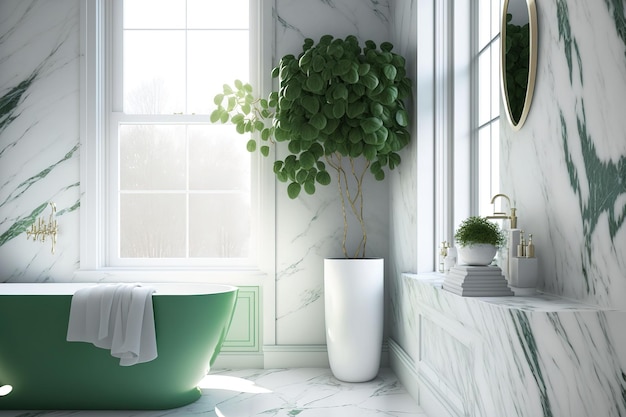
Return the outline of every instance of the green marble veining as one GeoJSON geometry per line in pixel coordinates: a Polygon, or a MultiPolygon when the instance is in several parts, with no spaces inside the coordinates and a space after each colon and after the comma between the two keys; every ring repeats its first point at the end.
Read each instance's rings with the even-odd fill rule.
{"type": "MultiPolygon", "coordinates": [[[[614,20],[617,33],[620,38],[626,47],[626,18],[624,8],[623,0],[605,0],[610,14],[611,14],[614,20]]],[[[626,49],[625,54],[626,56],[626,49]]]]}
{"type": "Polygon", "coordinates": [[[79,144],[77,144],[69,151],[58,161],[32,176],[27,179],[18,185],[0,205],[0,208],[7,203],[16,199],[23,195],[29,188],[39,181],[46,177],[51,172],[59,165],[73,157],[73,156],[79,148],[79,144]]]}
{"type": "MultiPolygon", "coordinates": [[[[586,255],[582,261],[582,272],[585,282],[587,293],[592,293],[594,289],[585,259],[592,259],[592,237],[602,216],[606,214],[611,242],[626,220],[626,206],[618,204],[626,191],[626,157],[622,156],[616,161],[612,160],[606,161],[599,158],[594,142],[587,125],[584,99],[580,98],[577,102],[576,122],[577,132],[568,131],[564,113],[560,110],[561,133],[567,168],[571,187],[577,195],[582,216],[586,255]],[[570,134],[572,138],[577,137],[580,142],[583,163],[583,167],[576,167],[568,142],[570,134]],[[582,191],[587,189],[589,190],[587,196],[582,191]],[[584,168],[584,173],[578,171],[584,168]],[[586,180],[586,184],[580,183],[586,180]]],[[[575,38],[572,36],[567,5],[565,0],[557,0],[557,13],[559,33],[559,39],[563,41],[565,57],[567,61],[570,79],[573,89],[575,85],[572,76],[574,70],[578,70],[580,77],[580,84],[583,85],[583,73],[582,62],[575,38]],[[576,69],[571,54],[576,54],[577,58],[576,69]]],[[[621,0],[605,0],[610,12],[613,17],[618,35],[626,45],[626,21],[621,0]]]]}
{"type": "Polygon", "coordinates": [[[517,310],[510,310],[511,317],[516,333],[528,365],[539,390],[540,400],[543,412],[543,417],[553,417],[552,409],[547,391],[547,385],[544,379],[541,365],[539,359],[537,345],[528,316],[523,311],[517,310]]]}
{"type": "Polygon", "coordinates": [[[46,208],[48,206],[48,202],[45,202],[33,210],[28,216],[20,218],[9,227],[5,232],[0,235],[0,247],[8,241],[18,236],[26,231],[36,220],[46,208]]]}
{"type": "Polygon", "coordinates": [[[18,110],[20,105],[28,90],[38,77],[39,70],[36,70],[26,79],[22,81],[0,97],[0,135],[19,115],[18,110]]]}
{"type": "Polygon", "coordinates": [[[582,66],[582,62],[577,41],[572,36],[568,13],[568,8],[566,0],[557,0],[557,14],[559,35],[559,39],[563,41],[565,47],[564,51],[568,65],[570,83],[573,83],[573,61],[572,54],[575,53],[580,75],[581,84],[583,79],[582,66]]]}
{"type": "MultiPolygon", "coordinates": [[[[606,214],[607,218],[610,238],[613,239],[626,220],[626,206],[622,205],[620,211],[616,210],[618,201],[626,192],[626,157],[622,156],[617,162],[604,161],[599,158],[593,140],[588,131],[587,126],[584,103],[581,103],[581,114],[577,115],[577,131],[580,141],[584,167],[587,179],[587,187],[589,191],[587,198],[582,195],[581,177],[571,155],[568,144],[568,132],[563,113],[560,113],[562,137],[565,155],[565,159],[571,186],[578,196],[583,222],[583,229],[588,259],[591,259],[592,236],[602,215],[606,214]]],[[[583,274],[586,282],[587,292],[591,290],[587,269],[583,266],[583,274]]]]}

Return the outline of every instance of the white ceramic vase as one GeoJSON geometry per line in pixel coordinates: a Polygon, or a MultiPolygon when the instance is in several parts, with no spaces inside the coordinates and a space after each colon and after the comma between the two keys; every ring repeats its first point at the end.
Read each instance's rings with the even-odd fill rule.
{"type": "Polygon", "coordinates": [[[490,244],[474,244],[467,246],[458,246],[458,253],[461,263],[462,263],[474,266],[485,266],[490,264],[493,260],[497,252],[497,247],[490,244]]]}
{"type": "Polygon", "coordinates": [[[324,259],[325,309],[326,335],[330,366],[333,374],[337,379],[347,382],[365,382],[377,377],[380,365],[383,332],[384,288],[384,259],[380,258],[371,259],[324,259]]]}

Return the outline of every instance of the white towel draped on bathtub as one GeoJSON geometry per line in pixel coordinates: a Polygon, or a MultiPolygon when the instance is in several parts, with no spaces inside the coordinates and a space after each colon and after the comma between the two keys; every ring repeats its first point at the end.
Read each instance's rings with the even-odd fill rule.
{"type": "Polygon", "coordinates": [[[111,350],[111,355],[120,359],[120,366],[128,366],[139,363],[151,361],[157,357],[156,339],[152,299],[154,288],[150,287],[143,287],[138,284],[102,284],[77,290],[72,297],[67,336],[67,341],[79,341],[91,343],[98,347],[111,350]]]}

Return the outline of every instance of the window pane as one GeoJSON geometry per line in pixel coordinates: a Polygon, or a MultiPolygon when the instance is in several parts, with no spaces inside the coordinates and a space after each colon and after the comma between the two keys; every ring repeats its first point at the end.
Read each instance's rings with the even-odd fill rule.
{"type": "Polygon", "coordinates": [[[499,120],[495,120],[491,125],[491,185],[493,193],[500,192],[500,165],[499,158],[500,154],[499,127],[499,120]]]}
{"type": "Polygon", "coordinates": [[[190,257],[242,258],[248,256],[250,240],[250,207],[248,195],[236,194],[206,194],[190,196],[190,257]]]}
{"type": "Polygon", "coordinates": [[[157,125],[121,125],[120,130],[120,190],[184,190],[186,186],[186,149],[185,126],[157,125]]]}
{"type": "Polygon", "coordinates": [[[237,133],[232,125],[213,125],[209,126],[189,126],[189,186],[191,190],[231,190],[250,191],[250,155],[245,146],[248,137],[237,133]]]}
{"type": "Polygon", "coordinates": [[[122,80],[116,86],[123,108],[122,122],[113,133],[118,136],[119,148],[111,151],[119,160],[118,177],[112,178],[113,185],[119,185],[118,241],[120,258],[154,258],[140,264],[159,265],[159,258],[179,258],[161,262],[170,265],[198,258],[191,263],[200,265],[211,264],[215,258],[247,258],[251,252],[251,155],[246,149],[247,136],[237,134],[233,126],[208,124],[207,115],[214,109],[213,96],[222,91],[223,83],[232,83],[236,79],[250,81],[249,32],[249,0],[231,0],[224,2],[201,0],[122,0],[124,4],[124,18],[123,27],[122,80]],[[180,113],[186,116],[178,118],[171,115],[180,113]]]}
{"type": "Polygon", "coordinates": [[[477,90],[478,98],[478,126],[482,125],[491,119],[491,71],[490,52],[488,48],[478,58],[478,92],[477,90]]]}
{"type": "Polygon", "coordinates": [[[491,2],[487,0],[479,0],[478,3],[478,23],[477,27],[478,35],[478,49],[479,51],[487,45],[490,41],[492,37],[491,30],[491,2]]]}
{"type": "Polygon", "coordinates": [[[206,29],[210,28],[217,29],[248,29],[248,0],[209,1],[205,0],[188,0],[188,27],[191,29],[206,29]]]}
{"type": "Polygon", "coordinates": [[[173,194],[121,194],[120,199],[120,258],[174,258],[186,256],[186,221],[185,196],[173,194]]]}
{"type": "MultiPolygon", "coordinates": [[[[491,22],[491,28],[492,38],[500,33],[501,25],[501,17],[503,9],[502,5],[502,1],[498,0],[491,0],[492,11],[491,22]]],[[[480,0],[481,2],[484,0],[480,0]]]]}
{"type": "Polygon", "coordinates": [[[124,31],[124,112],[128,114],[171,114],[185,111],[185,31],[164,31],[153,30],[149,31],[124,31]]]}
{"type": "Polygon", "coordinates": [[[499,116],[500,108],[500,90],[499,86],[500,80],[500,62],[499,58],[500,52],[500,45],[499,39],[494,41],[490,49],[491,49],[491,119],[495,118],[499,116]]]}
{"type": "Polygon", "coordinates": [[[478,178],[479,184],[478,191],[479,213],[482,215],[488,214],[491,208],[490,202],[492,195],[491,182],[492,184],[491,169],[492,159],[491,126],[487,125],[479,130],[478,169],[478,178]]]}
{"type": "Polygon", "coordinates": [[[189,53],[187,70],[188,76],[188,113],[209,114],[215,107],[213,100],[214,95],[222,92],[223,83],[233,84],[234,79],[245,81],[250,80],[248,51],[249,41],[247,31],[188,31],[188,49],[189,53]]]}
{"type": "Polygon", "coordinates": [[[185,2],[178,0],[124,0],[124,28],[141,29],[180,29],[185,27],[185,2]]]}

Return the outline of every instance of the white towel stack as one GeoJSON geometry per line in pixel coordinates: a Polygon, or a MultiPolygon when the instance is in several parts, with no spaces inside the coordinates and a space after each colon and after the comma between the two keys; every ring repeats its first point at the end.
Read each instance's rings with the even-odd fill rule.
{"type": "Polygon", "coordinates": [[[152,299],[152,295],[155,290],[151,287],[143,287],[138,284],[103,284],[77,290],[72,298],[67,337],[67,341],[79,341],[91,343],[98,347],[111,350],[111,355],[120,359],[120,366],[128,366],[153,360],[157,357],[156,339],[152,299]]]}

